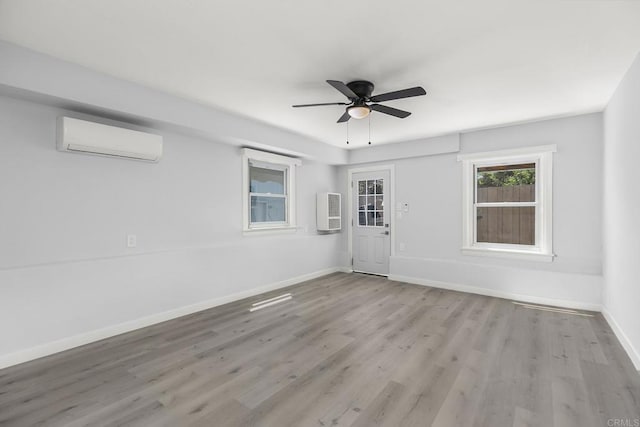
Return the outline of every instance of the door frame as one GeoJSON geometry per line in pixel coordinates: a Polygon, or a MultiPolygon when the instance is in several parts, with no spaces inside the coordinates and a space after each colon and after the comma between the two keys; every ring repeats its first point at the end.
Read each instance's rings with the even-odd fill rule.
{"type": "Polygon", "coordinates": [[[389,197],[390,233],[390,259],[395,256],[395,222],[396,218],[395,195],[395,164],[382,164],[384,165],[350,168],[347,170],[348,216],[348,256],[350,263],[350,268],[353,272],[353,230],[354,226],[353,207],[353,175],[356,173],[366,172],[389,171],[389,182],[388,187],[390,191],[389,197]]]}

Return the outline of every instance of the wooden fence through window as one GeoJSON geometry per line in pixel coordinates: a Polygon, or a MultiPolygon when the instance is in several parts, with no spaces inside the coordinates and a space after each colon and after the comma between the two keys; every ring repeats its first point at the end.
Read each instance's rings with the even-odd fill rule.
{"type": "MultiPolygon", "coordinates": [[[[535,245],[535,207],[482,207],[477,209],[477,242],[484,242],[514,244],[535,245]]],[[[486,202],[490,203],[497,202],[535,202],[535,185],[527,185],[508,186],[498,187],[483,187],[477,188],[477,203],[486,202]]]]}

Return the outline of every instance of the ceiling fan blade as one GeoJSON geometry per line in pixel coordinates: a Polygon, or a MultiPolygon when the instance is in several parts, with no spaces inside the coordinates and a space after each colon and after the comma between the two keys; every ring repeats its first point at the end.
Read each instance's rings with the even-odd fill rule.
{"type": "Polygon", "coordinates": [[[349,121],[351,117],[348,112],[349,111],[345,111],[345,113],[338,119],[337,123],[341,123],[349,121]]]}
{"type": "Polygon", "coordinates": [[[342,82],[333,80],[327,80],[327,84],[328,83],[348,98],[351,99],[358,98],[358,97],[347,85],[342,82]]]}
{"type": "Polygon", "coordinates": [[[349,105],[348,103],[340,102],[336,103],[323,103],[309,104],[305,104],[293,105],[291,106],[295,108],[302,107],[306,107],[321,106],[340,105],[349,105]]]}
{"type": "Polygon", "coordinates": [[[400,118],[405,118],[412,114],[409,112],[379,104],[373,104],[369,107],[375,111],[390,115],[400,118]]]}
{"type": "Polygon", "coordinates": [[[411,88],[382,94],[376,95],[370,98],[370,102],[380,102],[417,96],[426,95],[426,91],[420,86],[411,88]]]}

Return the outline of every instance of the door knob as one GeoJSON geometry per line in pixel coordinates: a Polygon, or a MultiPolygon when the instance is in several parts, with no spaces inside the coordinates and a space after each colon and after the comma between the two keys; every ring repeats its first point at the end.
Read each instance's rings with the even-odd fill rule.
{"type": "Polygon", "coordinates": [[[390,234],[389,231],[383,231],[385,232],[382,232],[379,234],[388,235],[390,234]]]}

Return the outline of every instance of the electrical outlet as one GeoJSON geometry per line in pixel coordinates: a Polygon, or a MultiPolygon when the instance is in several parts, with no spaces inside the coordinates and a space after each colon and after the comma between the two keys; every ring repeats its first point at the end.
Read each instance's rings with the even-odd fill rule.
{"type": "Polygon", "coordinates": [[[135,248],[137,245],[137,237],[136,235],[130,234],[131,235],[127,235],[127,247],[130,248],[135,248]]]}

